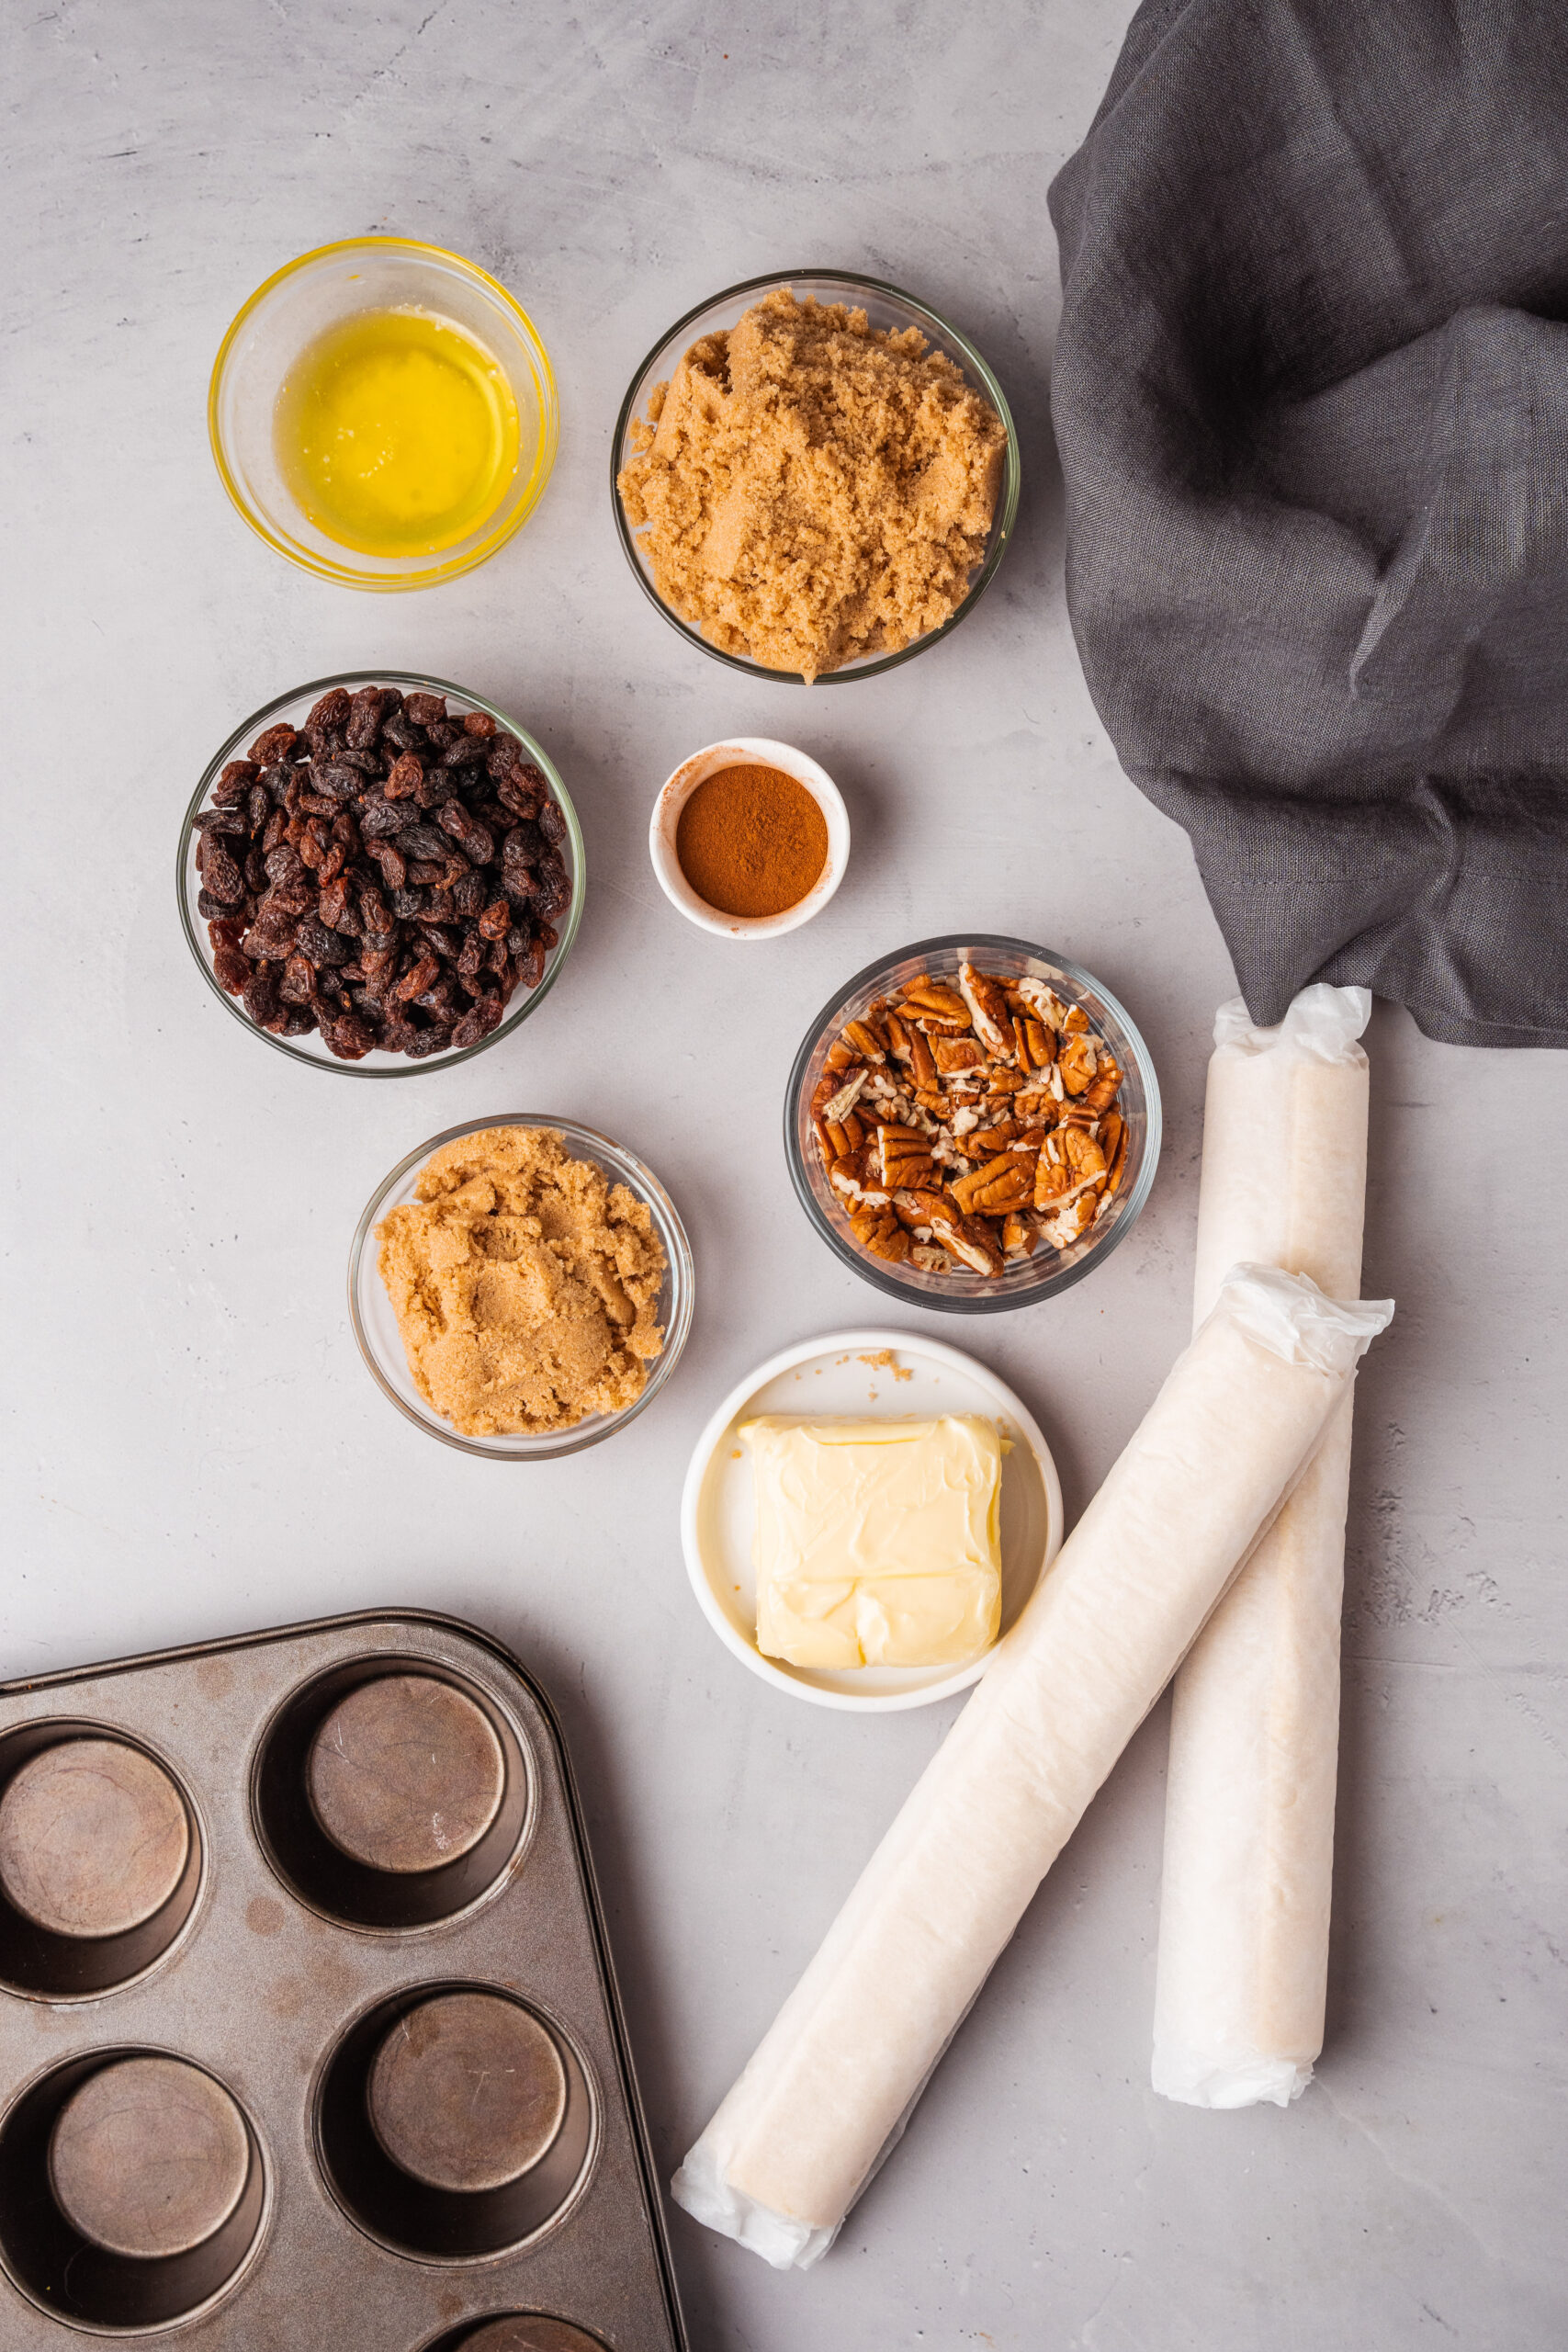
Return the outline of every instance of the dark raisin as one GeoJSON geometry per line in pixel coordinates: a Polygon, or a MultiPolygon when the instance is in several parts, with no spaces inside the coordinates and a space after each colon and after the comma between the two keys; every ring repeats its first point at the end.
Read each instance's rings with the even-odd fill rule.
{"type": "Polygon", "coordinates": [[[251,785],[256,780],[258,771],[254,762],[247,760],[234,760],[225,766],[212,790],[212,798],[220,805],[231,805],[245,797],[251,785]]]}
{"type": "Polygon", "coordinates": [[[526,949],[533,935],[532,927],[525,922],[513,922],[506,935],[506,944],[509,956],[514,959],[521,956],[526,949]]]}
{"type": "Polygon", "coordinates": [[[558,944],[558,934],[554,926],[547,922],[541,922],[536,925],[536,936],[547,951],[554,951],[558,944]]]}
{"type": "Polygon", "coordinates": [[[246,854],[243,868],[246,887],[252,891],[258,893],[265,889],[267,881],[265,858],[258,842],[253,845],[246,854]]]}
{"type": "Polygon", "coordinates": [[[310,916],[299,919],[295,934],[298,946],[317,967],[336,965],[348,960],[353,953],[352,944],[348,939],[310,916]]]}
{"type": "Polygon", "coordinates": [[[243,989],[243,1000],[246,1012],[257,1025],[265,1026],[277,1016],[279,1006],[276,977],[268,965],[252,973],[243,989]]]}
{"type": "Polygon", "coordinates": [[[267,853],[265,860],[267,877],[270,883],[293,882],[301,880],[306,871],[298,850],[284,841],[267,853]]]}
{"type": "Polygon", "coordinates": [[[539,812],[538,825],[547,841],[558,851],[563,849],[569,838],[569,829],[563,811],[552,798],[545,802],[539,812]]]}
{"type": "Polygon", "coordinates": [[[404,827],[399,836],[398,846],[403,856],[425,860],[445,860],[448,853],[448,841],[443,832],[425,823],[416,821],[404,827]]]}
{"type": "Polygon", "coordinates": [[[330,928],[336,928],[347,903],[349,883],[341,874],[321,888],[319,899],[318,914],[320,922],[330,928]]]}
{"type": "Polygon", "coordinates": [[[356,769],[340,762],[313,764],[310,772],[312,787],[315,792],[329,797],[335,802],[348,799],[362,790],[364,779],[356,769]]]}
{"type": "Polygon", "coordinates": [[[378,741],[386,707],[385,690],[378,686],[369,685],[357,690],[351,698],[351,710],[344,730],[346,747],[356,750],[367,750],[378,741]]]}
{"type": "Polygon", "coordinates": [[[402,921],[418,917],[425,909],[427,893],[416,888],[393,888],[390,894],[393,912],[402,921]]]}
{"type": "Polygon", "coordinates": [[[199,915],[209,922],[224,915],[233,911],[233,902],[223,900],[214,897],[204,888],[200,888],[197,894],[197,910],[199,915]]]}
{"type": "Polygon", "coordinates": [[[546,853],[547,845],[540,827],[536,823],[525,820],[514,825],[506,832],[502,846],[503,865],[532,868],[546,853]]]}
{"type": "Polygon", "coordinates": [[[442,752],[441,765],[449,769],[462,768],[473,763],[483,763],[486,756],[486,746],[477,739],[460,731],[456,740],[442,752]]]}
{"type": "Polygon", "coordinates": [[[423,780],[424,770],[419,760],[411,753],[405,752],[395,763],[388,774],[383,789],[388,799],[396,800],[412,797],[423,780]]]}
{"type": "Polygon", "coordinates": [[[513,770],[495,775],[492,754],[491,774],[498,797],[508,809],[519,818],[529,819],[536,817],[542,804],[542,795],[537,788],[527,783],[520,772],[513,770]]]}
{"type": "Polygon", "coordinates": [[[447,802],[439,811],[436,820],[439,827],[457,842],[471,863],[477,865],[491,863],[497,854],[493,835],[470,814],[459,799],[447,802]]]}
{"type": "Polygon", "coordinates": [[[416,691],[405,696],[403,707],[410,720],[426,729],[448,724],[446,696],[431,693],[416,691]]]}
{"type": "Polygon", "coordinates": [[[408,822],[412,812],[399,804],[373,797],[367,800],[359,817],[359,830],[367,841],[397,834],[408,822]]]}
{"type": "Polygon", "coordinates": [[[271,809],[262,831],[261,845],[264,856],[270,855],[286,839],[288,821],[287,812],[283,808],[275,807],[271,809]]]}
{"type": "Polygon", "coordinates": [[[374,846],[373,853],[379,865],[384,886],[389,888],[397,889],[405,887],[407,876],[406,862],[400,849],[393,843],[378,842],[374,846]]]}
{"type": "Polygon", "coordinates": [[[310,1034],[316,1027],[315,1013],[307,1006],[288,1006],[280,1035],[292,1038],[310,1034]]]}
{"type": "Polygon", "coordinates": [[[200,835],[215,834],[231,839],[245,840],[250,831],[248,810],[231,804],[201,811],[193,820],[193,829],[200,835]]]}
{"type": "Polygon", "coordinates": [[[508,901],[502,897],[492,901],[479,918],[479,930],[486,940],[504,940],[512,926],[512,911],[508,901]]]}
{"type": "Polygon", "coordinates": [[[542,938],[536,936],[518,960],[517,974],[519,983],[529,989],[536,988],[543,978],[547,953],[542,938]]]}
{"type": "Polygon", "coordinates": [[[453,883],[451,889],[456,914],[466,920],[477,918],[482,911],[487,902],[487,885],[481,874],[469,868],[453,883]]]}
{"type": "Polygon", "coordinates": [[[417,807],[423,810],[433,809],[451,799],[458,788],[457,775],[435,765],[426,766],[423,779],[415,788],[414,798],[417,807]]]}
{"type": "Polygon", "coordinates": [[[362,1015],[350,1012],[321,1023],[322,1037],[330,1051],[337,1057],[351,1060],[362,1058],[375,1045],[374,1032],[362,1015]]]}
{"type": "Polygon", "coordinates": [[[345,688],[339,686],[327,691],[312,707],[306,721],[306,732],[315,729],[342,729],[348,720],[352,706],[350,695],[345,688]]]}
{"type": "Polygon", "coordinates": [[[434,1025],[412,1030],[403,1050],[410,1058],[422,1058],[445,1050],[447,1044],[448,1034],[441,1027],[434,1025]]]}
{"type": "Polygon", "coordinates": [[[293,1004],[304,1004],[310,1002],[315,988],[315,975],[310,964],[303,955],[293,953],[287,959],[278,992],[284,1001],[293,1004]]]}
{"type": "Polygon", "coordinates": [[[278,763],[265,768],[260,780],[265,786],[276,805],[284,805],[289,785],[297,778],[298,771],[290,764],[278,763]]]}
{"type": "Polygon", "coordinates": [[[466,733],[473,738],[487,742],[497,734],[497,723],[491,715],[482,710],[473,710],[465,714],[461,723],[466,733]]]}
{"type": "Polygon", "coordinates": [[[244,895],[245,882],[241,867],[230,854],[218,837],[209,835],[203,841],[200,869],[204,885],[204,895],[231,906],[244,895]]]}
{"type": "Polygon", "coordinates": [[[547,851],[538,865],[536,884],[533,896],[534,910],[539,918],[548,922],[570,904],[571,888],[565,865],[555,853],[547,851]]]}
{"type": "Polygon", "coordinates": [[[412,719],[406,710],[393,713],[384,720],[382,731],[383,744],[389,744],[399,752],[418,752],[425,748],[427,741],[423,729],[412,719]]]}

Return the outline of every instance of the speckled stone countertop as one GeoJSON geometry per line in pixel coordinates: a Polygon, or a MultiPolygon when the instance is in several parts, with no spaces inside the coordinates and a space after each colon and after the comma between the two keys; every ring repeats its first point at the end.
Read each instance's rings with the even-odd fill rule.
{"type": "MultiPolygon", "coordinates": [[[[335,8],[60,0],[11,17],[6,771],[11,1502],[0,1668],[10,1676],[362,1605],[412,1602],[468,1615],[518,1648],[560,1706],[581,1779],[658,2156],[667,2173],[749,2053],[949,1719],[946,1709],[854,1721],[773,1694],[719,1647],[686,1587],[675,1511],[687,1451],[719,1395],[754,1362],[792,1340],[872,1317],[968,1343],[1017,1386],[1050,1436],[1076,1512],[1137,1421],[1187,1331],[1202,1071],[1213,1007],[1235,985],[1183,838],[1124,781],[1084,691],[1063,604],[1060,495],[1046,406],[1058,282],[1044,189],[1097,106],[1122,38],[1125,0],[658,5],[624,10],[411,0],[335,8]],[[1026,492],[1018,537],[987,601],[949,643],[880,681],[811,692],[749,684],[679,642],[628,577],[607,509],[608,436],[631,369],[680,313],[739,277],[807,265],[860,268],[911,288],[968,330],[1002,378],[1022,430],[1026,492]],[[304,678],[379,662],[457,677],[516,712],[552,751],[582,813],[592,881],[583,932],[545,1015],[468,1066],[370,1088],[292,1067],[235,1030],[190,966],[170,886],[179,814],[206,754],[248,710],[304,678]],[[832,986],[879,951],[965,924],[1046,940],[1101,975],[1145,1029],[1169,1120],[1161,1180],[1136,1234],[1095,1277],[1047,1309],[963,1326],[879,1307],[812,1237],[790,1193],[778,1140],[780,1090],[796,1042],[832,986]],[[206,374],[233,310],[275,266],[318,243],[385,227],[467,252],[513,288],[543,332],[562,387],[561,455],[539,513],[490,566],[436,592],[377,599],[330,588],[275,558],[228,507],[205,446],[206,374]],[[344,1314],[344,1254],[361,1206],[389,1166],[440,1127],[528,1106],[603,1125],[654,1165],[683,1210],[699,1260],[698,1326],[664,1396],[611,1447],[529,1469],[474,1462],[419,1437],[367,1377],[344,1314]],[[644,846],[651,797],[684,753],[730,730],[784,736],[821,759],[849,800],[856,844],[844,888],[808,929],[746,951],[690,930],[660,897],[644,846]]],[[[1560,2164],[1565,2064],[1562,1217],[1568,1079],[1562,1057],[1451,1050],[1380,1005],[1369,1038],[1375,1069],[1366,1288],[1400,1303],[1361,1379],[1349,1550],[1339,1846],[1328,2048],[1298,2107],[1213,2117],[1157,2100],[1146,2082],[1167,1718],[1148,1721],[1025,1920],[886,2166],[819,2268],[784,2278],[675,2214],[672,2243],[697,2352],[903,2352],[914,2346],[1132,2352],[1540,2352],[1568,2340],[1560,2164]]]]}

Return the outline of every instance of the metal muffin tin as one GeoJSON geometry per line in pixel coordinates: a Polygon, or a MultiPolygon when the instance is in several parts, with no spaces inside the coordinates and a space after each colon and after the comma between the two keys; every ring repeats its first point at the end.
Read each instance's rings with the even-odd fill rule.
{"type": "Polygon", "coordinates": [[[478,1630],[437,1614],[361,1613],[0,1686],[0,2342],[21,2352],[107,2335],[272,2352],[320,2342],[346,2352],[680,2352],[685,2343],[644,2127],[569,1763],[549,1703],[519,1663],[478,1630]]]}

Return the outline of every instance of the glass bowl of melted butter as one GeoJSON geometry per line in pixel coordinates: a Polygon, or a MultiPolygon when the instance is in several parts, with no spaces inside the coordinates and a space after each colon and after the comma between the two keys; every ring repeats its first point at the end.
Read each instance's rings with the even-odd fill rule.
{"type": "Polygon", "coordinates": [[[325,246],[288,264],[253,294],[229,329],[215,362],[209,396],[209,433],[220,480],[238,510],[266,542],[299,565],[341,584],[378,591],[425,587],[480,564],[521,526],[540,498],[554,462],[559,421],[549,358],[527,314],[502,286],[469,262],[436,247],[394,237],[365,237],[325,246]]]}

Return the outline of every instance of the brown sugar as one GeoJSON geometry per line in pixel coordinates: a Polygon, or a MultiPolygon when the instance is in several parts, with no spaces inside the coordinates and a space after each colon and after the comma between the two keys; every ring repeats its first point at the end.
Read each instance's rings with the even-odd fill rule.
{"type": "Polygon", "coordinates": [[[829,851],[827,823],[817,799],[795,778],[775,768],[748,763],[721,769],[699,783],[683,804],[677,825],[676,854],[683,875],[699,898],[716,911],[734,917],[754,919],[776,915],[800,903],[821,876],[829,851]]]}
{"type": "Polygon", "coordinates": [[[863,311],[804,301],[779,288],[748,311],[733,329],[700,339],[649,401],[649,422],[633,422],[634,456],[617,478],[624,510],[663,601],[718,650],[812,679],[864,655],[895,651],[946,622],[963,601],[990,530],[1006,446],[1003,422],[944,353],[929,349],[919,330],[873,330],[863,311]]]}
{"type": "Polygon", "coordinates": [[[654,1317],[667,1262],[648,1205],[590,1162],[571,1159],[555,1130],[502,1126],[460,1136],[434,1154],[418,1177],[415,1202],[393,1208],[378,1226],[379,1270],[399,1324],[412,1376],[421,1395],[463,1435],[543,1434],[571,1426],[592,1413],[615,1413],[636,1401],[647,1383],[647,1365],[662,1352],[663,1335],[654,1317]]]}

